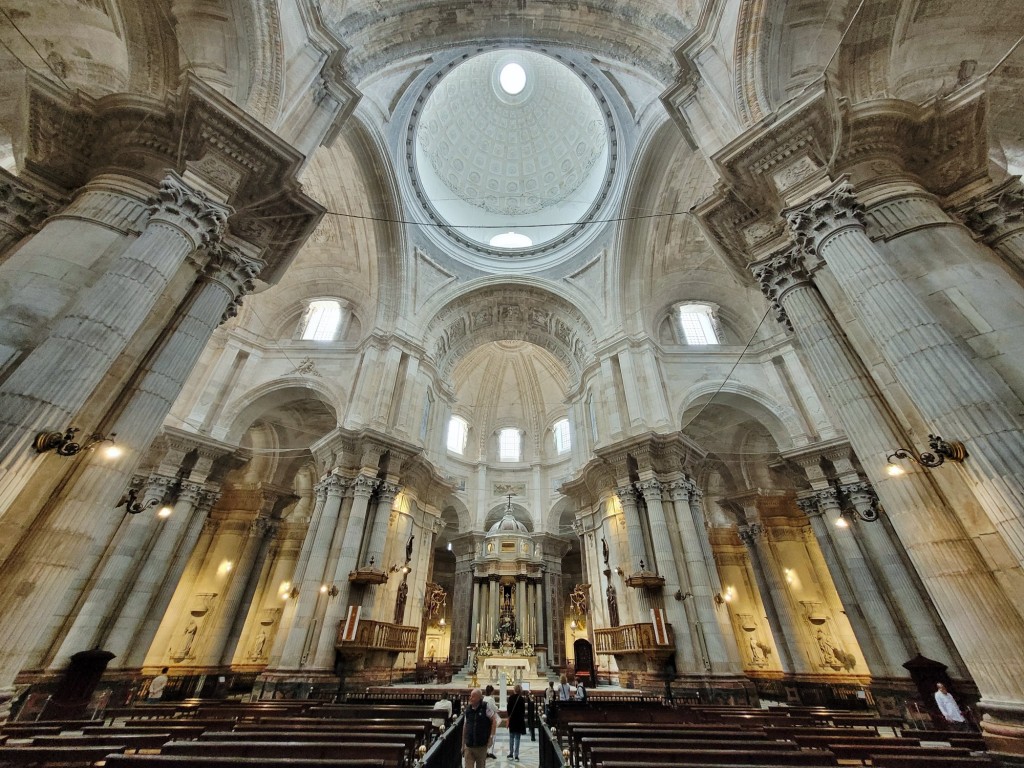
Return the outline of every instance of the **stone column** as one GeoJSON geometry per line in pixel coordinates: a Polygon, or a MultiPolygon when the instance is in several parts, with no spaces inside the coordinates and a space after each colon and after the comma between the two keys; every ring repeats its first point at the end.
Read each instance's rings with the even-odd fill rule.
{"type": "Polygon", "coordinates": [[[14,176],[4,169],[0,169],[0,263],[2,263],[8,250],[24,237],[34,231],[53,210],[53,205],[24,181],[14,176]]]}
{"type": "MultiPolygon", "coordinates": [[[[37,642],[49,642],[68,616],[112,536],[118,518],[110,513],[139,462],[142,452],[152,441],[213,332],[242,294],[248,292],[262,264],[245,258],[237,250],[217,244],[209,250],[209,262],[181,310],[122,396],[125,403],[111,426],[121,443],[130,449],[116,461],[90,455],[75,478],[67,483],[50,525],[34,530],[31,539],[25,541],[9,565],[17,564],[35,583],[34,596],[40,603],[24,602],[21,608],[33,616],[31,635],[37,642]],[[49,624],[41,623],[40,608],[45,605],[49,624]],[[55,550],[63,553],[59,559],[54,557],[55,550]]],[[[26,652],[32,647],[28,636],[14,642],[26,652]]],[[[32,652],[22,658],[33,659],[32,652]]]]}
{"type": "MultiPolygon", "coordinates": [[[[685,610],[678,567],[682,565],[685,574],[685,563],[679,563],[673,556],[668,526],[662,500],[663,486],[657,479],[651,479],[639,482],[636,487],[643,495],[647,506],[651,529],[651,535],[657,567],[657,572],[666,580],[663,588],[664,604],[669,623],[673,626],[676,644],[680,657],[689,659],[694,657],[695,651],[690,636],[690,626],[685,610]]],[[[703,659],[705,668],[710,670],[712,665],[711,658],[703,659]]]]}
{"type": "Polygon", "coordinates": [[[983,242],[1005,258],[1019,273],[1024,274],[1024,188],[1020,177],[1014,176],[962,207],[957,212],[969,228],[979,235],[983,242]]]}
{"type": "Polygon", "coordinates": [[[88,595],[76,613],[75,620],[50,664],[50,669],[61,669],[67,664],[71,655],[80,651],[100,647],[100,640],[110,628],[112,613],[130,588],[137,583],[142,568],[150,559],[149,554],[157,538],[170,522],[158,517],[153,503],[162,499],[168,486],[174,482],[169,478],[154,476],[145,480],[145,489],[138,501],[145,507],[141,514],[124,514],[119,532],[111,544],[112,551],[102,563],[88,595]]]}
{"type": "Polygon", "coordinates": [[[494,636],[497,631],[500,612],[499,607],[499,582],[496,574],[489,577],[488,587],[489,591],[488,596],[488,627],[485,638],[487,642],[493,641],[494,636]]]}
{"type": "MultiPolygon", "coordinates": [[[[290,582],[290,588],[296,588],[303,582],[313,546],[316,539],[328,493],[328,488],[332,485],[331,478],[337,477],[332,475],[314,485],[315,501],[290,582]]],[[[277,668],[281,663],[281,659],[294,623],[298,602],[288,598],[268,660],[268,668],[277,668]]]]}
{"type": "Polygon", "coordinates": [[[231,578],[223,597],[219,602],[216,614],[208,624],[201,654],[205,665],[229,664],[233,650],[226,647],[232,627],[235,623],[239,609],[253,570],[259,570],[262,564],[257,557],[262,552],[265,556],[268,534],[276,530],[266,518],[258,517],[247,526],[246,536],[239,555],[231,571],[231,578]]]}
{"type": "Polygon", "coordinates": [[[128,597],[103,647],[117,655],[110,665],[128,668],[141,667],[151,651],[158,658],[163,659],[172,626],[168,624],[160,634],[161,625],[176,594],[180,594],[179,604],[188,599],[198,570],[212,541],[214,530],[209,518],[210,512],[218,499],[219,493],[208,491],[193,483],[183,483],[169,521],[178,521],[177,527],[165,526],[128,597]],[[189,563],[195,563],[193,570],[187,573],[189,563]]]}
{"type": "Polygon", "coordinates": [[[457,667],[467,663],[467,647],[476,643],[474,633],[478,615],[479,601],[479,592],[474,583],[471,563],[459,557],[457,561],[454,583],[454,594],[450,596],[452,606],[449,621],[450,632],[449,655],[452,664],[457,667]],[[471,609],[468,613],[465,609],[466,603],[471,603],[471,609]]]}
{"type": "MultiPolygon", "coordinates": [[[[363,565],[368,568],[372,559],[374,569],[387,573],[390,567],[385,558],[391,514],[395,500],[401,487],[391,482],[383,481],[378,485],[376,503],[370,535],[363,558],[363,565]]],[[[378,592],[388,592],[373,585],[365,590],[363,598],[363,615],[367,618],[371,618],[382,621],[389,621],[393,615],[392,607],[385,605],[378,605],[378,592]]]]}
{"type": "Polygon", "coordinates": [[[709,656],[708,662],[719,667],[718,672],[725,665],[738,662],[728,650],[728,644],[716,614],[714,597],[720,592],[712,584],[712,574],[714,559],[706,560],[701,541],[701,533],[696,529],[690,504],[697,492],[691,481],[677,481],[669,482],[668,489],[676,515],[676,521],[682,544],[682,555],[688,580],[694,616],[694,623],[700,627],[709,656]]]}
{"type": "Polygon", "coordinates": [[[143,232],[93,285],[80,295],[46,339],[36,347],[0,386],[0,514],[6,509],[29,480],[33,466],[41,461],[32,444],[37,431],[66,429],[150,313],[187,256],[221,236],[229,210],[190,188],[182,179],[173,173],[162,181],[143,232]]]}
{"type": "Polygon", "coordinates": [[[842,180],[810,202],[785,213],[798,244],[819,256],[826,264],[911,401],[935,431],[948,439],[968,439],[970,458],[959,466],[975,495],[1020,565],[1024,565],[1024,428],[950,334],[876,248],[866,233],[864,211],[848,181],[842,180]]]}
{"type": "MultiPolygon", "coordinates": [[[[328,600],[315,648],[310,650],[315,666],[322,668],[333,668],[334,646],[337,635],[338,626],[350,603],[351,587],[348,574],[357,568],[360,546],[365,525],[370,498],[378,483],[377,479],[360,473],[351,483],[353,499],[339,557],[330,584],[337,588],[338,594],[328,600]]],[[[377,618],[363,614],[363,618],[377,618]]],[[[390,616],[379,620],[389,621],[390,616]]]]}
{"type": "Polygon", "coordinates": [[[562,585],[562,576],[560,572],[549,571],[545,574],[545,585],[547,593],[547,614],[550,618],[549,625],[549,639],[548,658],[551,665],[557,667],[564,663],[566,654],[565,643],[564,620],[562,585]]]}
{"type": "Polygon", "coordinates": [[[533,640],[534,645],[543,644],[544,640],[544,610],[543,587],[543,576],[541,580],[534,584],[534,606],[536,614],[535,631],[535,636],[533,640]]]}
{"type": "Polygon", "coordinates": [[[782,659],[784,671],[801,674],[814,672],[803,649],[802,630],[792,606],[784,578],[781,573],[773,550],[768,542],[764,526],[758,522],[739,527],[739,535],[748,548],[761,595],[782,659]]]}
{"type": "Polygon", "coordinates": [[[637,506],[637,491],[631,484],[615,489],[620,500],[626,524],[630,557],[631,573],[637,573],[644,570],[641,561],[647,567],[649,559],[645,548],[642,524],[637,506]]]}
{"type": "Polygon", "coordinates": [[[526,637],[526,630],[528,611],[526,604],[525,587],[525,578],[521,576],[516,579],[516,604],[515,608],[517,632],[525,642],[526,637]]]}
{"type": "Polygon", "coordinates": [[[283,669],[297,669],[300,665],[320,596],[320,587],[324,583],[326,560],[340,509],[345,487],[344,479],[331,473],[324,481],[326,488],[326,499],[303,572],[302,582],[293,585],[299,589],[290,630],[277,666],[283,669]]]}
{"type": "Polygon", "coordinates": [[[1024,621],[1007,596],[926,472],[913,470],[898,478],[889,477],[885,469],[887,451],[908,441],[890,410],[804,269],[801,251],[790,248],[752,266],[763,291],[775,307],[782,322],[791,325],[815,375],[831,399],[863,467],[885,507],[886,514],[927,589],[968,668],[984,696],[997,701],[1024,702],[1024,659],[1018,650],[1024,646],[1024,621]]]}
{"type": "Polygon", "coordinates": [[[909,658],[898,628],[889,611],[874,579],[848,528],[838,531],[834,537],[828,526],[839,519],[844,519],[836,490],[827,488],[797,502],[807,516],[830,575],[858,641],[866,663],[873,676],[906,676],[900,665],[909,658]]]}

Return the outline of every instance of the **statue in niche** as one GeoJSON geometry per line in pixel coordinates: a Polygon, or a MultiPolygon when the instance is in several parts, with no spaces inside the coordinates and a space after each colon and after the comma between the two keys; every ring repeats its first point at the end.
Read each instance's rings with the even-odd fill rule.
{"type": "Polygon", "coordinates": [[[824,664],[828,666],[840,666],[836,657],[834,645],[832,644],[831,639],[826,636],[820,628],[816,634],[816,640],[822,655],[824,664]]]}
{"type": "Polygon", "coordinates": [[[765,653],[760,644],[753,635],[749,640],[751,664],[758,666],[763,666],[766,662],[766,658],[765,653]]]}
{"type": "Polygon", "coordinates": [[[405,561],[407,564],[411,561],[413,548],[413,542],[415,538],[415,535],[411,535],[406,547],[405,557],[405,561]]]}
{"type": "Polygon", "coordinates": [[[192,650],[198,629],[198,626],[194,619],[190,619],[183,633],[182,644],[178,657],[184,658],[189,656],[192,650]]]}
{"type": "Polygon", "coordinates": [[[609,564],[609,548],[606,539],[602,536],[602,549],[603,559],[606,566],[609,564]]]}
{"type": "Polygon", "coordinates": [[[250,660],[258,660],[263,658],[267,640],[267,636],[265,631],[261,629],[256,637],[250,656],[250,660]]]}
{"type": "Polygon", "coordinates": [[[609,583],[606,593],[608,608],[608,615],[610,627],[619,627],[619,616],[615,586],[609,583]]]}
{"type": "Polygon", "coordinates": [[[403,624],[404,619],[404,615],[408,594],[407,573],[401,583],[398,589],[396,597],[394,617],[394,623],[399,625],[403,624]]]}

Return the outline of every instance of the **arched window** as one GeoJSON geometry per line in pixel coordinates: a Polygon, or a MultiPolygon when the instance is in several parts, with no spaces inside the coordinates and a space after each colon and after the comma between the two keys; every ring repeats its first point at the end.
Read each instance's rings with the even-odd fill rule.
{"type": "Polygon", "coordinates": [[[319,300],[310,302],[301,336],[301,340],[322,341],[334,341],[337,335],[342,317],[340,302],[333,300],[319,300]]]}
{"type": "Polygon", "coordinates": [[[712,305],[691,303],[679,305],[679,322],[685,341],[687,345],[715,345],[720,344],[712,305]]]}
{"type": "Polygon", "coordinates": [[[521,461],[522,438],[519,430],[515,428],[504,428],[500,430],[498,437],[498,454],[499,461],[508,462],[516,462],[521,461]]]}
{"type": "Polygon", "coordinates": [[[452,416],[449,422],[447,438],[447,446],[448,450],[461,455],[465,452],[468,436],[468,422],[464,419],[458,416],[452,416]]]}
{"type": "Polygon", "coordinates": [[[552,426],[555,448],[557,454],[563,454],[569,452],[571,448],[570,428],[568,419],[561,419],[552,426]]]}

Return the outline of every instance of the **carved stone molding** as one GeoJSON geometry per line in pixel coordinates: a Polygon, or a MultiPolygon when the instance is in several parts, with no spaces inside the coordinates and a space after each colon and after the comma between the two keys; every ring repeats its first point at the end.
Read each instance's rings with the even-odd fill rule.
{"type": "Polygon", "coordinates": [[[753,547],[757,539],[761,537],[765,531],[764,526],[760,523],[752,523],[738,526],[737,532],[742,542],[749,547],[753,547]]]}
{"type": "Polygon", "coordinates": [[[966,226],[976,233],[987,245],[994,245],[1007,236],[1024,229],[1024,185],[1019,177],[1012,177],[1003,183],[989,190],[960,207],[955,212],[964,222],[966,226]]]}
{"type": "Polygon", "coordinates": [[[857,198],[853,186],[844,178],[826,191],[803,205],[787,210],[784,214],[798,246],[816,254],[823,242],[845,229],[854,228],[864,230],[866,226],[866,216],[864,207],[857,198]]]}
{"type": "Polygon", "coordinates": [[[37,229],[44,219],[57,209],[57,202],[33,188],[24,181],[10,174],[5,169],[0,169],[0,251],[7,244],[17,240],[37,229]]]}
{"type": "Polygon", "coordinates": [[[811,284],[810,274],[805,266],[803,248],[791,247],[774,254],[767,259],[753,264],[750,268],[761,290],[771,305],[779,322],[792,332],[792,325],[782,305],[782,299],[791,290],[799,286],[811,284]]]}

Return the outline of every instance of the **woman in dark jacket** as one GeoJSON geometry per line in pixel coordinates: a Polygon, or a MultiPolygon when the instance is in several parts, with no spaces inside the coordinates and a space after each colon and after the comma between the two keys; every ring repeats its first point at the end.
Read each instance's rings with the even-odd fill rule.
{"type": "Polygon", "coordinates": [[[513,693],[508,696],[507,702],[509,741],[509,750],[508,759],[519,760],[520,743],[522,735],[526,733],[527,698],[522,692],[521,684],[515,684],[513,693]]]}

